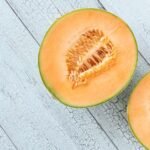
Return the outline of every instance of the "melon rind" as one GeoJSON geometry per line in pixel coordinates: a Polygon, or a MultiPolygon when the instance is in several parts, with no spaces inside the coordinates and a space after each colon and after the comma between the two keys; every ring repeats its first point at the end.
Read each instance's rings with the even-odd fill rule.
{"type": "Polygon", "coordinates": [[[146,150],[149,150],[150,148],[149,148],[146,146],[144,144],[138,137],[134,131],[131,124],[129,113],[129,107],[131,99],[132,94],[136,88],[144,78],[148,75],[150,76],[150,72],[147,73],[139,80],[135,86],[135,87],[132,91],[129,98],[127,109],[127,114],[128,122],[130,130],[134,136],[139,142],[146,150]]]}
{"type": "Polygon", "coordinates": [[[118,95],[127,87],[131,80],[133,76],[137,65],[138,59],[138,47],[136,39],[132,31],[128,25],[127,23],[126,23],[120,18],[112,13],[101,9],[95,8],[81,8],[83,9],[78,9],[68,13],[61,17],[56,20],[51,26],[46,33],[44,37],[39,50],[38,59],[38,65],[41,78],[45,86],[52,95],[63,104],[67,106],[73,107],[76,108],[83,108],[96,106],[100,104],[102,104],[108,101],[114,97],[118,95]],[[135,64],[133,68],[133,70],[129,79],[124,86],[120,89],[114,94],[106,99],[100,101],[103,101],[98,103],[97,103],[93,105],[77,106],[66,103],[64,99],[63,101],[63,98],[60,98],[53,88],[49,85],[47,83],[44,79],[40,68],[40,54],[44,40],[45,39],[47,35],[55,25],[57,23],[62,20],[65,16],[70,15],[76,12],[80,11],[84,11],[85,10],[94,10],[102,12],[108,13],[120,20],[125,24],[131,33],[133,37],[135,43],[136,49],[136,57],[135,55],[136,59],[135,64]]]}

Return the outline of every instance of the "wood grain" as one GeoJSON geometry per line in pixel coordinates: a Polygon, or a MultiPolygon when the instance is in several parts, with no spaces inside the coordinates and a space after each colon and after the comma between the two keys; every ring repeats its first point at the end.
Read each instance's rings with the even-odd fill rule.
{"type": "Polygon", "coordinates": [[[150,63],[150,25],[150,21],[149,17],[150,11],[150,1],[148,0],[140,1],[142,0],[118,0],[109,0],[111,1],[103,0],[99,0],[104,7],[108,10],[118,15],[126,21],[129,25],[133,31],[137,39],[139,50],[141,53],[145,58],[150,65],[150,63]]]}
{"type": "Polygon", "coordinates": [[[75,150],[79,149],[84,150],[92,150],[90,149],[99,150],[115,150],[117,149],[110,140],[105,133],[97,123],[86,109],[73,109],[65,106],[54,100],[54,98],[48,93],[43,84],[40,78],[37,63],[38,52],[39,46],[33,38],[29,33],[29,32],[16,16],[7,3],[0,1],[0,8],[1,12],[0,23],[0,37],[1,41],[0,48],[0,95],[0,123],[4,128],[19,150],[34,150],[32,149],[41,150],[75,150]]]}
{"type": "Polygon", "coordinates": [[[0,150],[16,150],[16,147],[15,147],[7,136],[6,134],[0,126],[0,150]]]}
{"type": "MultiPolygon", "coordinates": [[[[101,106],[103,107],[100,106],[96,109],[89,109],[89,111],[100,125],[104,130],[105,132],[115,144],[118,148],[122,148],[127,149],[127,147],[130,148],[135,148],[135,149],[139,148],[139,144],[136,143],[135,140],[130,133],[128,129],[127,123],[125,118],[124,118],[126,101],[120,101],[115,99],[114,102],[106,104],[109,107],[101,106]],[[118,121],[120,121],[119,127],[117,129],[113,129],[112,126],[118,124],[118,121]],[[113,124],[110,118],[114,119],[114,115],[119,120],[115,119],[114,123],[113,124]],[[108,119],[106,119],[104,114],[107,112],[108,119]],[[97,117],[100,113],[101,115],[101,119],[97,117]],[[126,124],[125,129],[123,125],[124,125],[125,122],[126,124]],[[120,115],[119,113],[120,111],[123,115],[120,115]],[[112,115],[112,110],[115,113],[113,114],[112,115]],[[100,110],[100,112],[98,108],[102,108],[100,110]],[[133,140],[128,140],[131,139],[133,140]],[[125,136],[124,134],[125,132],[125,136]]],[[[54,4],[49,6],[56,6],[52,8],[57,11],[58,9],[58,14],[61,15],[75,8],[81,8],[85,6],[85,4],[88,5],[88,3],[84,1],[83,3],[82,3],[78,1],[71,1],[69,6],[63,3],[58,3],[58,1],[54,1],[56,2],[51,4],[54,4]],[[67,6],[64,9],[63,5],[67,6]],[[71,7],[74,6],[73,8],[71,7]]],[[[27,26],[31,32],[33,29],[33,22],[28,21],[31,19],[26,20],[26,11],[30,11],[28,7],[28,6],[23,5],[23,3],[18,4],[13,1],[14,2],[10,1],[9,2],[15,11],[16,11],[16,7],[19,15],[19,16],[27,26]],[[22,8],[23,6],[23,10],[18,8],[22,8]]],[[[93,2],[92,5],[90,4],[91,7],[96,7],[98,6],[96,1],[91,1],[93,2]]],[[[40,38],[36,37],[35,33],[34,35],[35,29],[32,33],[37,39],[40,43],[40,38]]],[[[33,6],[31,6],[35,8],[37,1],[35,1],[30,2],[35,5],[33,6]]],[[[47,12],[45,11],[41,13],[43,16],[47,16],[47,12]]],[[[45,2],[41,3],[40,1],[40,4],[43,4],[45,2]]],[[[38,18],[33,18],[36,19],[40,19],[38,18]]],[[[140,59],[143,61],[141,57],[140,59]]],[[[38,10],[38,6],[37,9],[35,10],[38,10]]]]}
{"type": "MultiPolygon", "coordinates": [[[[78,148],[82,148],[87,149],[89,146],[84,143],[90,143],[84,138],[88,135],[90,137],[94,136],[94,140],[101,139],[96,143],[105,145],[98,148],[108,149],[103,142],[103,135],[106,135],[106,139],[109,138],[109,143],[112,143],[116,149],[125,150],[129,149],[136,150],[143,149],[137,142],[133,137],[128,128],[126,116],[126,107],[129,94],[131,90],[134,86],[138,79],[146,72],[150,69],[148,65],[141,55],[139,55],[139,62],[137,70],[133,80],[125,91],[120,95],[118,97],[107,103],[97,107],[87,109],[82,109],[78,110],[70,108],[63,106],[57,102],[49,101],[49,95],[47,95],[45,90],[41,95],[40,98],[44,104],[44,107],[51,111],[54,117],[61,126],[66,132],[78,148]],[[91,125],[91,121],[94,122],[92,127],[91,125]],[[86,134],[84,136],[83,134],[86,130],[86,134]],[[93,130],[98,127],[98,130],[93,130]],[[72,127],[74,124],[75,128],[72,127]],[[67,119],[67,124],[65,123],[67,119]],[[82,123],[86,123],[83,125],[82,123]],[[79,134],[81,131],[81,135],[79,134]],[[101,136],[101,132],[103,133],[101,136]],[[78,129],[83,128],[80,130],[78,129]]],[[[24,26],[25,28],[38,44],[40,43],[45,33],[54,20],[67,12],[78,8],[89,7],[99,7],[99,6],[96,0],[89,1],[87,0],[80,1],[76,0],[62,1],[64,0],[24,0],[20,1],[14,0],[7,0],[8,4],[12,9],[24,26]]],[[[30,51],[31,54],[37,54],[37,52],[30,51]]],[[[34,56],[30,56],[30,59],[32,59],[36,56],[32,55],[34,56]]],[[[32,73],[28,75],[32,79],[32,73]]],[[[93,146],[93,150],[96,146],[91,144],[93,146]]],[[[91,138],[88,139],[93,142],[91,138]]],[[[31,63],[35,63],[32,60],[31,63]]],[[[21,57],[21,53],[19,57],[21,57]]]]}

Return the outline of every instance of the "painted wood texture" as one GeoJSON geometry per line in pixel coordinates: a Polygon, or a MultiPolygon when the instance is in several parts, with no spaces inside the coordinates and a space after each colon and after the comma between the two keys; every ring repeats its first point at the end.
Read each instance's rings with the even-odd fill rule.
{"type": "MultiPolygon", "coordinates": [[[[126,107],[129,94],[137,81],[141,78],[142,75],[150,69],[149,65],[141,55],[139,55],[139,63],[134,78],[126,90],[116,98],[109,102],[100,106],[87,109],[75,109],[67,107],[54,100],[54,99],[43,86],[38,73],[37,62],[38,49],[44,35],[47,30],[54,20],[67,12],[78,8],[89,7],[101,7],[96,0],[67,0],[69,1],[61,0],[8,0],[4,2],[0,2],[1,9],[0,28],[0,35],[1,41],[0,50],[0,74],[1,72],[0,81],[0,100],[2,99],[6,101],[0,101],[0,124],[4,127],[8,134],[16,145],[18,149],[47,149],[58,149],[62,150],[73,149],[114,150],[112,149],[125,150],[135,150],[144,149],[137,142],[130,132],[128,128],[126,114],[126,107]],[[9,75],[6,79],[7,73],[9,75]]],[[[127,22],[131,27],[132,23],[127,22]]],[[[142,48],[143,45],[138,41],[142,48]]],[[[107,10],[111,9],[111,5],[107,10]]],[[[136,29],[136,33],[140,30],[136,29]]]]}
{"type": "Polygon", "coordinates": [[[16,150],[16,148],[11,142],[9,138],[4,131],[0,125],[0,150],[16,150]]]}

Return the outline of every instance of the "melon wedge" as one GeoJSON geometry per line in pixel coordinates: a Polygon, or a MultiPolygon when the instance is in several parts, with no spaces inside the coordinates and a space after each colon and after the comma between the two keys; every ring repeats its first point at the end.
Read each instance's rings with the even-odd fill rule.
{"type": "Polygon", "coordinates": [[[128,105],[128,109],[127,114],[128,112],[128,118],[129,124],[133,133],[138,140],[148,149],[150,149],[150,73],[148,73],[140,80],[130,97],[129,103],[128,105]]]}
{"type": "Polygon", "coordinates": [[[119,93],[127,86],[133,75],[137,62],[137,46],[135,38],[132,32],[126,23],[116,16],[106,11],[98,9],[87,8],[74,11],[65,15],[56,21],[51,27],[46,34],[41,45],[39,55],[39,68],[42,79],[45,85],[52,94],[59,100],[63,103],[70,106],[77,107],[86,107],[96,105],[104,102],[108,100],[119,93]]]}

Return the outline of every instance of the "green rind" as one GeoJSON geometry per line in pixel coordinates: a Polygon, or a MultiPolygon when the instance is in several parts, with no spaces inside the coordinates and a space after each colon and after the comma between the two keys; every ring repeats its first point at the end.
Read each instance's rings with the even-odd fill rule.
{"type": "Polygon", "coordinates": [[[132,91],[129,98],[127,109],[127,115],[129,127],[134,136],[145,149],[150,150],[150,148],[146,147],[140,140],[137,136],[132,127],[129,115],[129,108],[128,108],[130,104],[131,98],[132,95],[135,90],[138,86],[141,81],[148,75],[150,75],[150,72],[147,73],[139,80],[135,86],[135,87],[132,91]]]}
{"type": "Polygon", "coordinates": [[[38,63],[40,75],[43,82],[45,86],[52,95],[63,104],[67,106],[73,107],[76,108],[83,108],[96,106],[104,103],[108,101],[117,95],[118,95],[127,87],[131,80],[133,76],[137,65],[138,59],[138,47],[136,39],[131,29],[128,25],[128,24],[123,21],[122,19],[115,15],[110,12],[100,9],[94,8],[81,8],[83,9],[78,9],[68,13],[63,16],[55,21],[48,30],[45,35],[42,42],[39,50],[38,59],[38,63]],[[49,86],[44,79],[41,72],[40,65],[40,61],[39,63],[40,59],[39,60],[40,56],[40,52],[45,39],[47,35],[56,23],[62,19],[66,16],[71,14],[75,12],[82,11],[84,10],[95,10],[111,14],[111,15],[116,17],[120,20],[127,26],[131,33],[135,42],[136,48],[136,56],[135,67],[134,67],[131,75],[129,79],[125,85],[113,95],[109,97],[101,102],[91,105],[79,106],[72,105],[67,103],[64,102],[66,101],[61,100],[55,93],[52,87],[49,86]]]}

